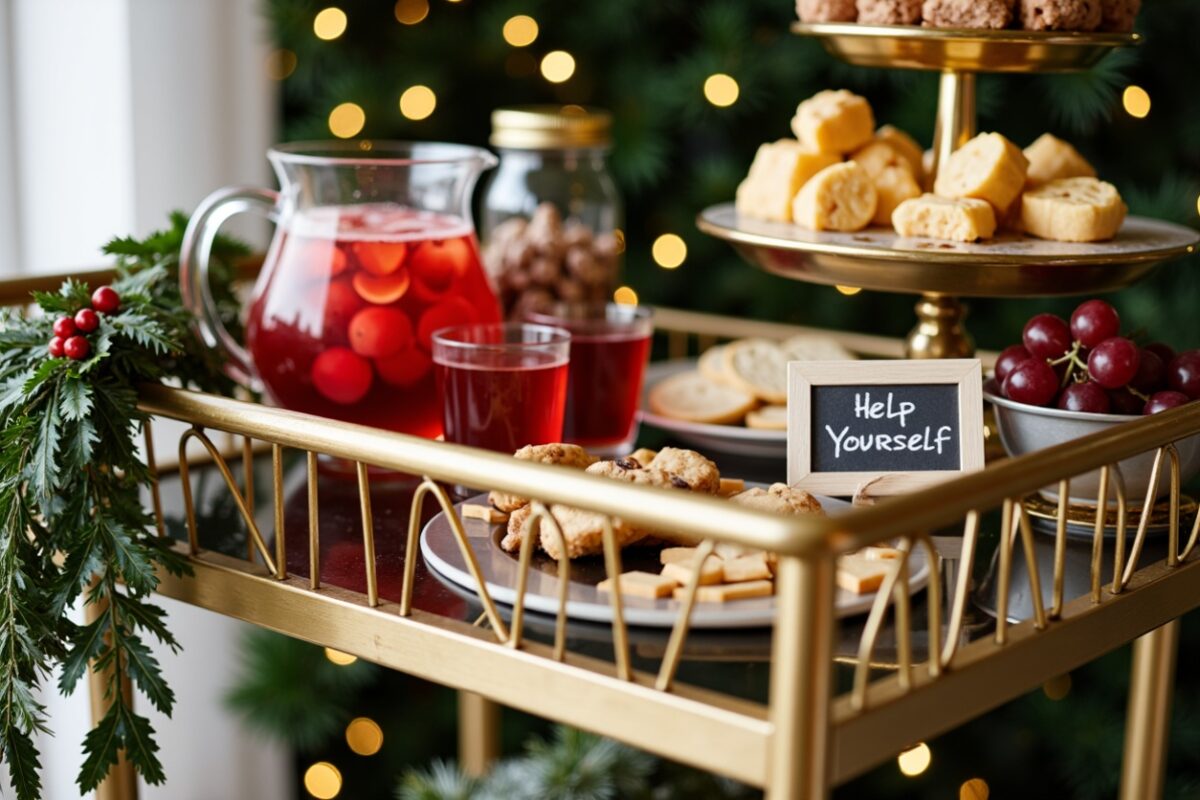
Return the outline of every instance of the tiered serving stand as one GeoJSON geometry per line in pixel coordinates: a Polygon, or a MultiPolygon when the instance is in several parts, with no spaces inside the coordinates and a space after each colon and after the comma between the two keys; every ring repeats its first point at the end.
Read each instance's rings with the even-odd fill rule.
{"type": "MultiPolygon", "coordinates": [[[[901,238],[890,229],[873,228],[857,233],[812,232],[796,226],[739,217],[731,202],[707,208],[696,220],[700,230],[730,242],[749,262],[783,277],[815,283],[921,295],[916,307],[918,323],[907,339],[906,354],[913,358],[961,357],[973,354],[974,345],[964,326],[965,309],[958,297],[1025,297],[1100,293],[1125,287],[1145,277],[1157,264],[1194,252],[1199,237],[1190,228],[1138,217],[1130,217],[1112,242],[1085,244],[1054,242],[1007,234],[990,241],[968,244],[901,238]]],[[[795,23],[794,33],[817,38],[829,53],[854,65],[940,72],[940,89],[933,147],[933,175],[952,151],[976,134],[975,94],[977,73],[1069,72],[1089,68],[1114,48],[1140,44],[1138,34],[954,30],[905,26],[876,26],[847,23],[795,23]]]]}
{"type": "MultiPolygon", "coordinates": [[[[770,800],[817,798],[916,743],[943,733],[1131,641],[1135,641],[1121,787],[1124,800],[1161,796],[1179,616],[1200,606],[1200,526],[1175,514],[1164,538],[1148,543],[1146,529],[1096,530],[1092,542],[1071,543],[1066,507],[1057,508],[1057,536],[1035,540],[1025,498],[1052,484],[1067,498],[1070,479],[1150,451],[1176,509],[1181,486],[1174,443],[1200,432],[1200,404],[1185,406],[965,475],[945,484],[835,517],[780,517],[689,493],[637,486],[496,454],[204,394],[150,385],[140,390],[140,408],[154,419],[153,432],[180,460],[158,458],[147,426],[149,465],[158,480],[145,500],[160,530],[192,567],[191,576],[160,575],[159,591],[167,596],[415,675],[459,691],[460,761],[479,772],[498,754],[498,713],[503,705],[592,731],[763,788],[770,800]],[[691,630],[692,601],[684,600],[669,633],[627,626],[619,592],[612,594],[612,624],[581,624],[569,619],[565,604],[554,617],[497,605],[482,582],[474,593],[454,589],[431,572],[416,549],[421,526],[435,511],[453,509],[447,488],[459,483],[585,508],[652,528],[679,530],[713,543],[730,542],[777,552],[775,626],[752,633],[691,630]],[[840,554],[886,540],[933,560],[927,587],[910,597],[902,557],[865,617],[837,622],[834,613],[834,559],[840,554]],[[995,623],[970,624],[973,568],[983,527],[1001,530],[990,580],[997,585],[995,623]],[[321,474],[322,455],[355,461],[357,480],[321,474]],[[1015,574],[1028,584],[1028,619],[1008,607],[1015,574]],[[928,532],[960,528],[947,550],[928,532]],[[374,467],[415,476],[410,482],[384,480],[374,467]]],[[[918,247],[873,231],[860,237],[813,236],[741,222],[728,206],[704,212],[701,227],[729,240],[758,265],[799,279],[923,294],[923,326],[907,346],[915,356],[969,353],[956,295],[1001,296],[1097,291],[1129,284],[1157,263],[1195,247],[1196,235],[1151,221],[1131,219],[1116,242],[1084,251],[1034,241],[974,248],[918,247]]],[[[973,131],[973,71],[1081,68],[1132,37],[954,32],[841,26],[798,26],[853,63],[944,70],[938,146],[943,154],[973,131]]],[[[658,308],[655,323],[674,353],[718,339],[795,333],[795,328],[658,308]]],[[[0,304],[26,304],[30,289],[53,289],[64,276],[0,283],[0,304]]],[[[833,332],[827,334],[863,355],[897,355],[901,342],[833,332]]],[[[98,793],[106,800],[137,796],[124,760],[98,793]]],[[[620,574],[620,552],[611,546],[604,555],[607,573],[620,574]]],[[[97,715],[112,701],[92,682],[97,715]]],[[[95,272],[75,277],[97,285],[110,276],[95,272]]]]}

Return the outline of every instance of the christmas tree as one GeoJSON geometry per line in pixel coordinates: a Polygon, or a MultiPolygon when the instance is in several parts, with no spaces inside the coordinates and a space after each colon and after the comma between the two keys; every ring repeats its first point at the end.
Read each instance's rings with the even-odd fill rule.
{"type": "MultiPolygon", "coordinates": [[[[492,108],[523,103],[579,103],[613,111],[615,143],[611,163],[625,198],[625,281],[647,303],[898,336],[912,327],[911,297],[865,292],[849,294],[772,277],[741,262],[728,246],[697,233],[692,220],[703,207],[730,200],[760,142],[784,135],[797,102],[821,89],[845,87],[869,97],[878,116],[930,144],[938,91],[934,74],[853,68],[828,57],[817,42],[787,32],[795,13],[788,0],[678,0],[566,3],[549,0],[325,0],[270,0],[266,5],[276,48],[267,67],[281,84],[284,139],[320,139],[332,136],[487,142],[492,108]],[[670,270],[654,263],[651,243],[666,233],[683,237],[688,255],[670,270]]],[[[1200,25],[1200,4],[1190,0],[1152,0],[1137,21],[1147,45],[1113,53],[1088,73],[981,77],[978,90],[979,130],[999,130],[1023,146],[1047,130],[1071,142],[1121,191],[1132,213],[1200,226],[1200,105],[1186,76],[1196,75],[1194,44],[1200,25]]],[[[471,783],[446,765],[426,767],[431,758],[453,752],[451,693],[361,663],[337,667],[339,656],[263,633],[248,642],[249,677],[233,697],[236,707],[297,748],[297,773],[333,766],[348,796],[388,797],[399,784],[405,797],[483,796],[484,785],[471,783]],[[372,709],[386,758],[356,758],[351,728],[372,709]],[[409,732],[420,717],[422,737],[409,732]],[[255,692],[255,680],[274,689],[255,692]]],[[[1119,771],[1129,657],[1126,648],[1043,688],[858,779],[834,794],[847,797],[953,796],[973,777],[986,780],[995,798],[1029,792],[1033,764],[1044,796],[1112,797],[1119,771]]],[[[1194,313],[1200,257],[1190,256],[1109,299],[1153,338],[1166,338],[1182,348],[1200,346],[1200,316],[1194,313]]],[[[970,327],[980,346],[998,348],[1018,338],[1022,322],[1037,311],[1069,312],[1077,300],[973,300],[970,327]]],[[[1181,685],[1176,692],[1167,795],[1194,796],[1200,787],[1200,758],[1194,745],[1199,704],[1181,685]]],[[[738,789],[668,765],[649,763],[632,770],[640,786],[667,786],[654,796],[738,796],[738,789]]],[[[537,745],[509,772],[581,763],[596,745],[561,734],[555,745],[537,745]]],[[[546,725],[507,713],[506,751],[514,754],[531,733],[548,738],[546,725]]],[[[1181,665],[1200,644],[1190,620],[1184,620],[1181,665]]],[[[561,781],[554,796],[579,797],[561,781]]]]}

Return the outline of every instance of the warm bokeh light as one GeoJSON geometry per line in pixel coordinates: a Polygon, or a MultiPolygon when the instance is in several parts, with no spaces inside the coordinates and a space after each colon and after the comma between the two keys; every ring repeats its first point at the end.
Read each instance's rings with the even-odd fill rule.
{"type": "Polygon", "coordinates": [[[686,244],[680,236],[668,232],[657,237],[652,246],[652,258],[661,267],[667,269],[674,269],[680,266],[686,260],[687,254],[686,244]]]}
{"type": "Polygon", "coordinates": [[[1150,113],[1151,101],[1149,94],[1141,87],[1136,85],[1130,85],[1124,91],[1122,98],[1124,109],[1129,115],[1139,119],[1144,118],[1150,113]]]}
{"type": "Polygon", "coordinates": [[[397,0],[394,6],[394,15],[397,21],[406,25],[414,25],[422,21],[428,16],[430,10],[428,0],[397,0]]]}
{"type": "Polygon", "coordinates": [[[988,800],[990,793],[990,787],[984,779],[980,778],[973,778],[966,781],[960,786],[959,793],[959,800],[988,800]]]}
{"type": "Polygon", "coordinates": [[[325,657],[331,662],[340,666],[346,666],[352,664],[357,661],[357,657],[353,655],[327,647],[324,651],[325,657]]]}
{"type": "Polygon", "coordinates": [[[267,57],[265,67],[268,77],[277,81],[281,81],[291,76],[297,67],[297,56],[293,51],[281,48],[272,51],[267,57]]]}
{"type": "Polygon", "coordinates": [[[854,296],[862,291],[861,287],[848,286],[844,285],[836,285],[836,290],[840,293],[846,296],[854,296]]]}
{"type": "Polygon", "coordinates": [[[340,793],[342,786],[342,777],[340,772],[335,766],[328,762],[319,762],[312,764],[304,773],[304,784],[305,788],[311,796],[320,800],[331,800],[340,793]]]}
{"type": "Polygon", "coordinates": [[[1198,196],[1196,206],[1197,204],[1197,213],[1200,214],[1200,196],[1198,196]]]}
{"type": "Polygon", "coordinates": [[[333,40],[339,37],[345,32],[347,25],[347,17],[344,11],[336,7],[329,7],[320,11],[314,18],[313,27],[315,35],[322,40],[333,40]]]}
{"type": "Polygon", "coordinates": [[[622,286],[615,290],[613,297],[614,302],[619,305],[623,305],[634,306],[638,305],[638,297],[635,291],[630,286],[622,286]]]}
{"type": "Polygon", "coordinates": [[[931,762],[931,751],[927,744],[921,743],[916,746],[899,754],[897,760],[900,771],[906,776],[913,777],[922,774],[929,766],[931,762]]]}
{"type": "Polygon", "coordinates": [[[624,231],[618,228],[613,231],[613,235],[616,240],[617,246],[615,251],[619,254],[624,253],[626,248],[626,240],[624,231]]]}
{"type": "Polygon", "coordinates": [[[705,97],[713,106],[728,107],[735,103],[739,96],[740,91],[738,83],[732,76],[722,73],[716,73],[711,75],[705,80],[703,89],[705,97]]]}
{"type": "Polygon", "coordinates": [[[356,754],[362,756],[370,756],[379,752],[383,743],[383,734],[381,728],[375,721],[365,717],[360,717],[351,721],[345,731],[345,738],[350,749],[356,754]]]}
{"type": "Polygon", "coordinates": [[[508,19],[504,24],[502,33],[505,41],[510,45],[516,47],[524,47],[534,42],[539,34],[539,26],[535,19],[527,15],[517,15],[508,19]]]}
{"type": "Polygon", "coordinates": [[[548,53],[542,59],[540,69],[544,78],[553,83],[561,83],[567,81],[575,72],[575,58],[569,53],[562,50],[556,50],[548,53]]]}
{"type": "Polygon", "coordinates": [[[432,89],[423,85],[414,85],[403,92],[399,101],[400,112],[409,120],[422,120],[430,116],[436,108],[436,96],[432,89]]]}
{"type": "Polygon", "coordinates": [[[332,134],[340,138],[350,138],[358,134],[363,128],[365,124],[365,113],[360,105],[350,102],[340,104],[332,110],[328,119],[328,125],[332,134]]]}
{"type": "Polygon", "coordinates": [[[1056,677],[1044,683],[1042,687],[1045,696],[1051,700],[1060,700],[1066,697],[1070,690],[1072,685],[1072,680],[1070,674],[1068,673],[1056,677]]]}

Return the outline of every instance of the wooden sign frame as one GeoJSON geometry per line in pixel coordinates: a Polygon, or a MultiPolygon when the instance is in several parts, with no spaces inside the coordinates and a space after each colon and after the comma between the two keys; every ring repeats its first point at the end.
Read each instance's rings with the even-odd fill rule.
{"type": "Polygon", "coordinates": [[[982,382],[982,367],[979,359],[944,359],[940,360],[878,360],[790,362],[788,366],[788,450],[787,469],[788,483],[815,493],[852,496],[860,486],[872,481],[870,492],[876,495],[899,494],[927,487],[965,472],[981,469],[984,465],[982,382]],[[814,387],[856,385],[885,389],[893,385],[958,385],[959,469],[904,472],[814,472],[812,468],[812,391],[814,387]]]}

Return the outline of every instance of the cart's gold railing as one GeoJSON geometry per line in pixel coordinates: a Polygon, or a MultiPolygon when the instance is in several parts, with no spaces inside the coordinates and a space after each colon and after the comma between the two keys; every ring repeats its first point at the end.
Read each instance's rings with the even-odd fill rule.
{"type": "MultiPolygon", "coordinates": [[[[146,386],[140,404],[150,415],[187,422],[180,453],[194,579],[163,576],[164,593],[554,719],[603,733],[647,749],[767,788],[771,797],[815,797],[915,741],[956,725],[1200,605],[1195,525],[1180,551],[1178,520],[1171,528],[1169,557],[1156,565],[1139,564],[1149,516],[1145,514],[1127,551],[1125,487],[1117,463],[1139,453],[1155,451],[1154,484],[1167,466],[1171,510],[1178,510],[1180,469],[1175,443],[1200,431],[1200,406],[1185,407],[1000,464],[918,493],[893,499],[834,518],[775,516],[696,494],[637,486],[481,451],[161,386],[146,386]],[[553,647],[524,639],[520,600],[507,627],[481,580],[477,587],[490,623],[487,630],[419,611],[411,606],[416,524],[408,530],[405,583],[399,605],[380,599],[377,586],[368,465],[426,476],[413,505],[433,496],[451,518],[465,555],[471,560],[459,520],[439,482],[486,487],[537,499],[540,523],[557,531],[551,504],[575,505],[651,528],[675,529],[705,540],[700,558],[720,541],[778,553],[770,699],[766,706],[674,682],[694,606],[695,580],[686,596],[657,676],[631,670],[620,593],[613,592],[615,657],[610,664],[566,651],[563,598],[553,647]],[[1051,602],[1042,597],[1024,498],[1057,483],[1064,498],[1073,477],[1102,469],[1101,498],[1114,489],[1121,509],[1111,584],[1100,575],[1103,528],[1097,523],[1089,594],[1076,598],[1063,597],[1064,505],[1060,505],[1051,602]],[[320,581],[317,462],[320,453],[356,462],[368,587],[365,596],[320,581]],[[835,558],[842,553],[890,540],[902,551],[866,622],[851,691],[832,699],[835,558]],[[183,444],[198,439],[217,466],[248,524],[248,559],[232,559],[201,550],[183,444]],[[971,588],[969,575],[986,513],[1000,511],[999,618],[994,635],[963,644],[961,630],[971,588]],[[300,579],[287,571],[282,496],[284,447],[304,451],[308,473],[310,578],[300,579]],[[264,442],[272,452],[275,553],[253,520],[251,453],[264,442]],[[923,664],[914,664],[912,599],[907,590],[908,558],[921,548],[931,563],[925,601],[928,645],[923,664]],[[1016,542],[1020,540],[1034,599],[1034,619],[1009,626],[1005,611],[1016,542]],[[943,585],[929,533],[962,525],[964,563],[952,594],[943,585]],[[898,669],[879,678],[867,671],[888,611],[894,616],[898,669]],[[207,432],[220,431],[244,437],[242,486],[207,432]],[[942,599],[950,594],[948,625],[941,625],[942,599]]],[[[663,310],[659,316],[678,355],[694,333],[701,343],[768,331],[764,326],[663,310]]],[[[847,346],[877,355],[893,355],[886,341],[854,336],[847,346]]],[[[611,576],[622,571],[609,520],[605,532],[605,561],[611,576]]],[[[161,530],[163,513],[155,490],[155,515],[161,530]]],[[[520,564],[527,570],[530,550],[524,547],[520,564]]]]}
{"type": "MultiPolygon", "coordinates": [[[[783,737],[809,755],[800,769],[777,758],[753,762],[780,772],[712,762],[713,752],[680,754],[656,736],[656,750],[684,760],[697,760],[756,784],[808,791],[795,781],[826,780],[822,749],[830,740],[830,726],[848,728],[860,716],[896,703],[906,695],[936,687],[940,676],[977,664],[983,649],[994,655],[1028,640],[1030,634],[1070,625],[1088,611],[1062,595],[1065,516],[1059,518],[1053,601],[1048,614],[1042,598],[1030,522],[1022,499],[1046,485],[1069,486],[1070,478],[1099,468],[1115,487],[1123,509],[1125,490],[1116,463],[1136,453],[1158,449],[1152,481],[1157,485],[1164,461],[1170,463],[1170,502],[1178,508],[1179,482],[1178,457],[1172,443],[1200,431],[1200,407],[1187,407],[991,467],[914,495],[892,499],[834,518],[773,516],[687,493],[636,486],[475,450],[153,385],[142,390],[142,408],[153,415],[184,420],[194,425],[185,439],[208,427],[269,442],[278,465],[282,446],[307,451],[310,488],[315,486],[315,455],[321,453],[357,461],[368,577],[367,609],[381,606],[374,584],[374,548],[366,464],[427,475],[415,502],[432,493],[451,518],[469,565],[473,562],[460,521],[438,481],[484,486],[537,499],[540,519],[560,533],[547,509],[554,502],[586,508],[653,528],[671,528],[705,539],[701,560],[718,540],[774,551],[780,555],[771,706],[748,715],[753,720],[766,714],[770,741],[783,737]],[[902,553],[867,618],[852,690],[831,708],[829,698],[830,648],[833,626],[833,560],[838,554],[894,539],[902,553]],[[993,638],[962,645],[960,631],[970,589],[965,565],[952,597],[949,627],[943,632],[941,572],[927,532],[962,523],[966,561],[973,559],[984,513],[1001,510],[998,624],[993,638]],[[913,624],[907,585],[908,555],[923,547],[932,566],[926,591],[928,655],[918,672],[912,658],[913,624]],[[1006,607],[1015,543],[1020,540],[1034,599],[1034,620],[1014,628],[1006,622],[1006,607]],[[889,606],[893,604],[899,670],[871,683],[868,667],[889,606]]],[[[656,678],[630,671],[619,591],[614,594],[615,679],[669,694],[687,635],[696,587],[692,582],[656,678]]],[[[1081,599],[1098,608],[1138,586],[1138,563],[1150,516],[1144,514],[1130,549],[1126,550],[1125,513],[1120,514],[1112,588],[1100,592],[1100,558],[1093,560],[1092,595],[1081,599]]],[[[532,653],[521,637],[523,591],[510,626],[506,626],[472,564],[495,644],[532,653]]],[[[1184,563],[1194,550],[1199,527],[1194,526],[1181,553],[1177,521],[1172,530],[1164,577],[1184,563]]],[[[403,598],[395,613],[409,617],[416,532],[416,512],[409,533],[403,598]]],[[[845,778],[888,753],[875,751],[832,763],[832,778],[845,778]]],[[[565,651],[565,599],[561,595],[554,647],[544,653],[551,661],[572,663],[565,651]]],[[[256,548],[274,579],[289,578],[278,554],[273,565],[264,543],[256,538],[256,548]]],[[[608,528],[605,557],[612,575],[619,575],[621,561],[608,528]]],[[[310,516],[310,552],[317,552],[317,514],[310,516]]],[[[313,565],[310,589],[321,590],[318,565],[313,565]]],[[[275,480],[276,519],[280,519],[281,481],[275,480]]],[[[1147,629],[1167,620],[1150,614],[1142,618],[1147,629]]],[[[1104,546],[1102,524],[1096,528],[1095,552],[1104,546]]],[[[522,569],[528,569],[530,545],[521,552],[522,569]]],[[[1007,698],[992,696],[985,701],[988,708],[1007,698]]],[[[962,720],[953,713],[938,724],[962,720]]],[[[233,491],[232,471],[222,468],[233,491]]],[[[1200,605],[1200,593],[1185,602],[1200,605]]]]}

